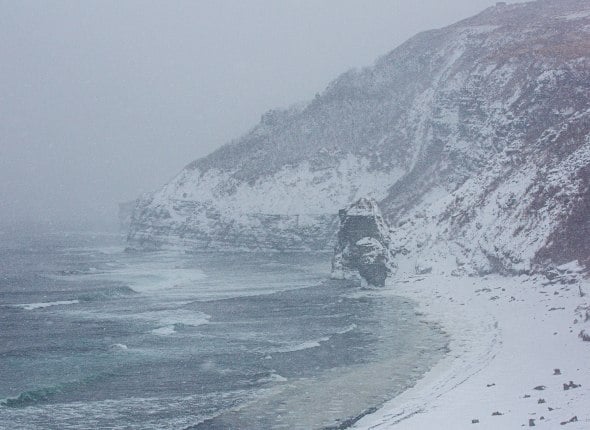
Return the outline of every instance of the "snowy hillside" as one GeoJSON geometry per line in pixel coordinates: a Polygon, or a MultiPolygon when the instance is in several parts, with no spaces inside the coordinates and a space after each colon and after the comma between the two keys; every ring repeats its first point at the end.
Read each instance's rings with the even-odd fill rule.
{"type": "Polygon", "coordinates": [[[306,105],[266,113],[253,131],[202,159],[193,162],[163,188],[138,200],[128,236],[130,248],[147,249],[158,247],[277,249],[332,249],[340,210],[363,196],[377,200],[392,230],[392,250],[400,270],[457,272],[528,271],[548,262],[560,264],[576,259],[587,263],[590,253],[587,237],[590,226],[590,5],[587,0],[541,0],[533,3],[497,6],[447,28],[419,34],[380,59],[370,68],[346,72],[306,105]]]}

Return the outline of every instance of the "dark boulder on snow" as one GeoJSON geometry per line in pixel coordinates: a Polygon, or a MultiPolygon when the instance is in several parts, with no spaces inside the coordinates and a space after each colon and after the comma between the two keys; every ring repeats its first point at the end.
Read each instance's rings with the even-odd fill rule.
{"type": "Polygon", "coordinates": [[[389,250],[389,231],[377,205],[374,200],[362,198],[347,208],[339,211],[340,225],[332,265],[332,271],[331,278],[336,279],[355,279],[367,284],[375,286],[384,286],[387,276],[392,273],[393,266],[392,257],[389,250]]]}

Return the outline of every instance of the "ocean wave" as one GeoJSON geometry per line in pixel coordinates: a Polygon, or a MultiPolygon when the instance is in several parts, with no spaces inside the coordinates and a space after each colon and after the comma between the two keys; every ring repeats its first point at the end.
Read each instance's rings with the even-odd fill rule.
{"type": "Polygon", "coordinates": [[[176,330],[174,325],[168,325],[170,326],[165,326],[154,329],[151,332],[152,334],[160,336],[168,336],[173,334],[177,331],[176,330]]]}
{"type": "Polygon", "coordinates": [[[160,326],[150,331],[152,334],[162,336],[168,336],[178,332],[187,327],[195,327],[209,323],[211,316],[201,312],[191,310],[179,309],[173,309],[169,310],[147,312],[137,315],[139,318],[156,320],[160,326]]]}
{"type": "Polygon", "coordinates": [[[92,274],[96,274],[98,270],[98,269],[92,267],[90,268],[85,270],[73,269],[66,269],[58,271],[55,276],[50,276],[48,277],[56,279],[54,278],[66,277],[84,275],[92,274]]]}
{"type": "Polygon", "coordinates": [[[110,345],[108,349],[112,351],[127,351],[128,349],[127,345],[119,343],[114,344],[110,345]]]}
{"type": "Polygon", "coordinates": [[[297,343],[292,343],[285,346],[273,349],[268,352],[275,353],[285,353],[294,352],[320,347],[321,343],[329,341],[331,337],[323,337],[319,339],[315,340],[311,340],[297,343]]]}
{"type": "Polygon", "coordinates": [[[335,332],[337,333],[336,334],[342,335],[350,332],[355,330],[357,327],[357,325],[353,323],[343,329],[335,332]]]}
{"type": "Polygon", "coordinates": [[[124,250],[123,246],[117,245],[110,246],[85,247],[70,248],[72,249],[68,250],[72,253],[88,253],[92,255],[113,255],[122,254],[124,250]]]}
{"type": "Polygon", "coordinates": [[[173,429],[193,429],[200,424],[237,409],[258,396],[267,395],[270,390],[264,389],[255,394],[252,390],[238,390],[226,393],[221,396],[219,392],[182,396],[150,397],[133,397],[121,399],[110,399],[90,401],[77,401],[68,403],[27,405],[28,407],[14,407],[0,411],[0,428],[19,430],[43,430],[47,428],[48,416],[55,428],[65,429],[94,428],[107,428],[115,430],[144,429],[164,430],[173,429]]]}
{"type": "Polygon", "coordinates": [[[131,286],[134,291],[144,294],[151,294],[163,292],[169,293],[170,289],[176,292],[180,292],[185,288],[185,293],[192,292],[194,295],[194,283],[207,277],[203,272],[197,269],[167,268],[163,268],[155,271],[139,267],[134,269],[116,272],[112,274],[108,274],[111,279],[118,280],[131,286]]]}
{"type": "Polygon", "coordinates": [[[71,381],[65,382],[51,386],[38,388],[25,391],[21,393],[17,396],[3,399],[0,400],[0,406],[12,408],[22,408],[50,401],[54,396],[75,388],[85,385],[89,385],[104,378],[113,375],[109,373],[102,373],[100,374],[90,376],[77,381],[71,381]]]}
{"type": "Polygon", "coordinates": [[[85,281],[89,280],[98,281],[115,282],[129,286],[134,292],[151,295],[163,293],[167,295],[174,294],[182,294],[194,296],[195,292],[194,287],[196,282],[207,278],[206,274],[198,268],[188,267],[182,260],[182,256],[175,254],[159,254],[157,259],[153,256],[142,255],[140,260],[130,260],[124,257],[120,258],[117,262],[109,262],[102,264],[97,267],[65,269],[46,276],[52,279],[67,281],[85,281]]]}
{"type": "Polygon", "coordinates": [[[49,400],[54,395],[62,392],[63,388],[60,384],[56,386],[43,388],[26,391],[17,396],[17,397],[0,400],[0,405],[2,406],[15,408],[28,406],[49,400]]]}
{"type": "Polygon", "coordinates": [[[322,337],[318,339],[309,340],[301,342],[292,343],[276,348],[268,350],[267,352],[272,353],[285,353],[294,352],[320,347],[322,343],[328,342],[334,335],[343,335],[350,332],[355,330],[357,327],[357,325],[353,323],[340,330],[335,331],[332,335],[322,337]]]}
{"type": "Polygon", "coordinates": [[[128,285],[134,292],[151,295],[163,292],[170,294],[171,290],[177,293],[181,292],[194,294],[194,283],[204,279],[207,277],[201,270],[197,269],[177,267],[164,264],[159,264],[139,263],[137,264],[132,264],[99,272],[87,272],[76,275],[70,275],[70,278],[81,278],[87,280],[113,281],[128,285]]]}
{"type": "Polygon", "coordinates": [[[259,383],[271,383],[282,382],[286,382],[289,380],[274,371],[271,371],[271,373],[258,380],[259,383]]]}
{"type": "Polygon", "coordinates": [[[79,300],[68,300],[66,301],[43,302],[36,303],[20,304],[10,305],[14,307],[20,308],[26,310],[32,310],[44,308],[54,306],[68,305],[75,304],[79,303],[79,300]]]}
{"type": "Polygon", "coordinates": [[[99,301],[109,299],[121,297],[137,294],[138,293],[128,286],[118,286],[94,291],[83,294],[77,297],[80,301],[87,302],[99,301]]]}

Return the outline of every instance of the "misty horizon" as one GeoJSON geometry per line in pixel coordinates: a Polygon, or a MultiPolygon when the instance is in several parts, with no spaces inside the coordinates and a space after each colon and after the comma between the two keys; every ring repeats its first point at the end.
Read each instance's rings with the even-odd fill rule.
{"type": "Polygon", "coordinates": [[[367,66],[420,31],[445,26],[494,5],[496,1],[455,1],[443,4],[429,0],[419,10],[407,2],[376,1],[369,4],[356,1],[315,3],[304,1],[277,4],[269,1],[205,3],[109,2],[79,4],[75,2],[0,2],[1,20],[0,52],[5,66],[0,75],[1,116],[0,140],[1,226],[47,226],[59,229],[117,229],[117,205],[159,188],[191,161],[202,157],[252,128],[264,112],[310,99],[345,70],[367,66]]]}

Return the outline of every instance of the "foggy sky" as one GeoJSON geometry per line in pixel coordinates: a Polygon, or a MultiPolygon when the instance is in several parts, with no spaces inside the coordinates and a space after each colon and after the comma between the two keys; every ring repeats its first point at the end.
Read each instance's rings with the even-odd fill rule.
{"type": "Polygon", "coordinates": [[[239,136],[256,124],[264,111],[309,99],[345,70],[368,65],[419,31],[445,26],[495,4],[495,0],[293,0],[124,1],[30,1],[0,0],[0,229],[15,223],[54,224],[59,227],[104,229],[116,225],[117,204],[161,186],[192,160],[203,156],[230,139],[239,136]]]}

